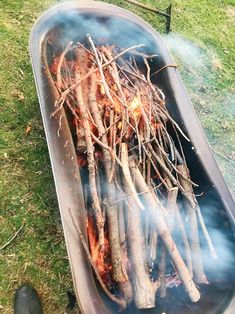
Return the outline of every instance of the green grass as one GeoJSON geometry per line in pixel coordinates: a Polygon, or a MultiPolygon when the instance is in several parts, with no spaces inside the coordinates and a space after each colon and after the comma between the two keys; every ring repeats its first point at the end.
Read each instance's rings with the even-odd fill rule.
{"type": "MultiPolygon", "coordinates": [[[[67,302],[65,290],[72,289],[72,283],[66,253],[48,154],[28,52],[28,39],[30,30],[37,17],[54,2],[47,0],[40,1],[32,0],[1,0],[0,5],[0,119],[1,123],[0,138],[0,246],[8,240],[23,223],[24,227],[16,239],[4,250],[0,252],[0,313],[11,313],[13,292],[22,282],[29,281],[38,289],[43,298],[45,313],[64,313],[64,308],[67,302]],[[25,129],[31,125],[31,132],[27,137],[25,129]]],[[[191,65],[183,60],[181,52],[166,38],[179,65],[179,69],[213,149],[217,152],[218,161],[231,189],[235,194],[234,172],[233,168],[235,160],[235,127],[234,123],[235,109],[235,76],[233,71],[235,59],[235,1],[190,0],[184,1],[174,0],[173,5],[173,15],[172,22],[173,38],[180,38],[180,43],[187,43],[194,50],[198,51],[200,62],[191,65]]],[[[153,25],[157,29],[163,30],[163,20],[127,4],[123,0],[114,2],[138,14],[153,25]]],[[[166,8],[170,1],[157,1],[159,8],[166,8]]],[[[155,1],[142,1],[145,3],[154,5],[155,1]]]]}

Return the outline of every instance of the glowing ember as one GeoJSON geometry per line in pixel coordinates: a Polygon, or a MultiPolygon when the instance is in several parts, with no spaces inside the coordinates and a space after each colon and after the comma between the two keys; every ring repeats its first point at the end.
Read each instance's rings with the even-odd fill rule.
{"type": "Polygon", "coordinates": [[[140,113],[140,109],[141,103],[140,99],[136,96],[135,96],[131,103],[130,102],[129,106],[133,113],[135,117],[138,117],[140,113]]]}
{"type": "Polygon", "coordinates": [[[129,107],[133,110],[134,110],[140,107],[140,102],[138,98],[136,97],[134,97],[134,98],[130,104],[129,107]]]}
{"type": "Polygon", "coordinates": [[[118,129],[121,130],[122,128],[122,122],[119,122],[118,125],[118,129]]]}
{"type": "Polygon", "coordinates": [[[102,95],[105,95],[105,90],[103,85],[101,83],[100,86],[100,91],[102,95]]]}
{"type": "Polygon", "coordinates": [[[98,237],[95,226],[93,217],[89,215],[88,214],[87,226],[87,230],[89,242],[90,250],[92,258],[96,265],[101,277],[107,286],[109,286],[112,284],[111,273],[112,267],[110,257],[110,248],[109,241],[106,233],[105,236],[104,243],[104,247],[101,251],[100,249],[98,239],[98,237]]]}

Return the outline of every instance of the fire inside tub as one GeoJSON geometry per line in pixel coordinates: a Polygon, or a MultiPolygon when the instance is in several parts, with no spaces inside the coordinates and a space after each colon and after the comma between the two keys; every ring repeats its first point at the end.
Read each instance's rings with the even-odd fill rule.
{"type": "MultiPolygon", "coordinates": [[[[155,308],[156,294],[163,298],[167,297],[167,290],[182,285],[191,302],[198,302],[200,298],[200,286],[209,284],[204,268],[199,229],[212,257],[217,258],[216,249],[213,244],[203,218],[194,190],[197,185],[191,179],[180,139],[189,140],[178,125],[172,118],[166,109],[164,92],[151,82],[150,61],[158,56],[147,56],[141,50],[142,44],[125,49],[112,45],[96,45],[89,34],[86,43],[75,43],[69,42],[63,51],[55,54],[49,67],[44,56],[44,64],[47,74],[52,78],[60,96],[56,101],[54,114],[58,112],[62,106],[65,108],[76,148],[78,164],[82,175],[84,196],[87,215],[87,226],[88,244],[82,239],[83,244],[100,285],[109,298],[124,309],[133,301],[138,309],[155,308]]],[[[58,125],[58,137],[60,132],[58,125]]]]}

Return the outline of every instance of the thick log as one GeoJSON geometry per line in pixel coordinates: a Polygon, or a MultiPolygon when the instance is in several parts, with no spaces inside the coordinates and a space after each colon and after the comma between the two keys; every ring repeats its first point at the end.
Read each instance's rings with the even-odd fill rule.
{"type": "MultiPolygon", "coordinates": [[[[141,221],[141,214],[139,206],[138,206],[131,196],[127,197],[128,209],[128,232],[127,239],[130,257],[132,273],[131,274],[131,278],[134,297],[135,303],[138,309],[142,309],[151,308],[155,307],[155,296],[157,288],[151,280],[150,280],[147,268],[146,267],[147,256],[145,254],[145,248],[144,236],[141,221]]],[[[129,196],[130,192],[129,186],[126,183],[125,187],[125,191],[129,196]]]]}
{"type": "MultiPolygon", "coordinates": [[[[82,47],[78,48],[74,51],[77,68],[79,72],[80,76],[84,76],[87,72],[89,68],[89,65],[87,53],[82,47]]],[[[78,152],[85,152],[86,150],[86,146],[85,133],[84,128],[81,122],[77,121],[76,122],[76,131],[77,139],[76,148],[78,152]]],[[[86,107],[88,106],[88,100],[89,84],[88,79],[81,81],[81,88],[83,101],[86,107]]]]}
{"type": "MultiPolygon", "coordinates": [[[[144,236],[143,229],[141,221],[141,210],[135,198],[133,198],[133,192],[130,187],[131,176],[128,167],[128,153],[126,147],[122,151],[122,163],[126,170],[124,181],[124,188],[127,196],[128,210],[128,233],[127,238],[131,264],[132,273],[131,276],[134,298],[137,308],[142,309],[151,308],[155,307],[155,296],[158,285],[150,280],[147,268],[147,258],[146,254],[144,236]]],[[[121,145],[126,146],[126,143],[121,145]]]]}
{"type": "Polygon", "coordinates": [[[121,246],[125,246],[126,242],[126,234],[127,230],[126,225],[126,211],[123,202],[120,202],[118,205],[118,217],[119,233],[119,237],[121,246]]]}
{"type": "MultiPolygon", "coordinates": [[[[84,134],[87,146],[87,155],[89,175],[89,179],[91,194],[93,202],[92,206],[93,206],[99,238],[100,249],[104,246],[104,221],[102,212],[98,195],[96,180],[96,170],[94,154],[94,149],[91,134],[91,130],[87,110],[86,104],[84,102],[82,94],[82,88],[80,84],[76,90],[77,105],[80,111],[81,115],[83,119],[84,134]]],[[[80,73],[76,71],[75,76],[77,80],[80,78],[80,73]]]]}
{"type": "MultiPolygon", "coordinates": [[[[149,255],[151,262],[156,260],[157,258],[158,239],[158,235],[156,230],[151,230],[149,245],[149,250],[148,248],[149,254],[149,255]]],[[[152,227],[151,225],[151,229],[153,229],[152,227]]]]}
{"type": "Polygon", "coordinates": [[[161,298],[165,298],[166,296],[166,276],[165,278],[166,272],[166,265],[167,251],[164,244],[162,243],[161,257],[160,258],[159,269],[160,287],[160,296],[161,298]]]}

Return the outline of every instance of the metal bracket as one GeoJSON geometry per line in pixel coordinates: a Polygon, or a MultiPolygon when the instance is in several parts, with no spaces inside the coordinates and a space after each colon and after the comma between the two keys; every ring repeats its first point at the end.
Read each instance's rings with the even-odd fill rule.
{"type": "Polygon", "coordinates": [[[134,5],[138,6],[146,10],[150,11],[154,13],[165,17],[166,18],[165,25],[166,34],[168,34],[169,33],[171,29],[170,30],[171,24],[171,19],[172,3],[166,10],[166,12],[160,10],[155,8],[149,7],[151,6],[146,5],[134,0],[126,0],[124,1],[134,5]]]}
{"type": "Polygon", "coordinates": [[[165,23],[166,27],[166,34],[168,34],[171,30],[171,18],[172,4],[170,4],[170,6],[166,9],[166,13],[169,15],[166,17],[166,25],[165,23]]]}

